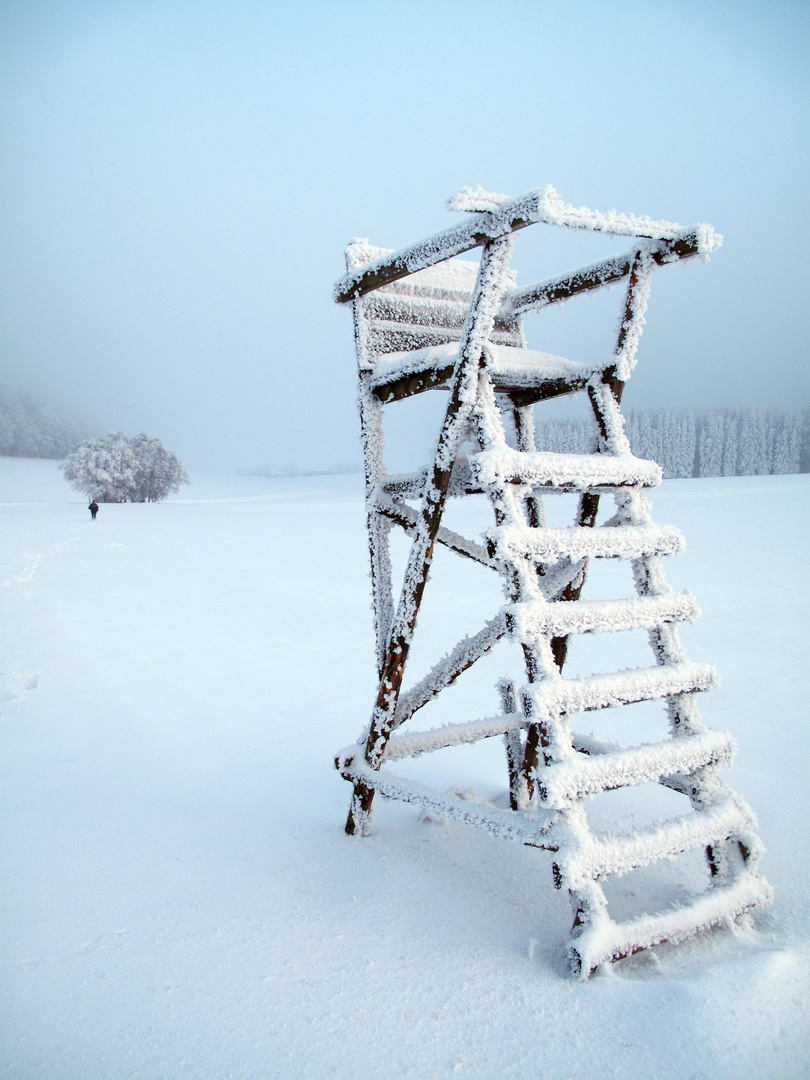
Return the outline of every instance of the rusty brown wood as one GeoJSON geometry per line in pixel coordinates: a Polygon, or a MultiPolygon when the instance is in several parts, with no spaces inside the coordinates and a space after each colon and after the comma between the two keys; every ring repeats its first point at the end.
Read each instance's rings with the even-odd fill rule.
{"type": "Polygon", "coordinates": [[[385,404],[405,399],[428,390],[447,385],[453,374],[454,364],[431,368],[417,374],[397,379],[375,388],[374,393],[381,402],[385,404]]]}
{"type": "MultiPolygon", "coordinates": [[[[519,731],[510,731],[504,737],[504,743],[506,754],[509,785],[509,793],[510,809],[517,812],[521,807],[521,789],[523,752],[522,741],[519,731]]],[[[503,712],[507,714],[517,712],[517,701],[514,680],[506,679],[501,681],[498,688],[503,712]]]]}
{"type": "MultiPolygon", "coordinates": [[[[402,400],[431,389],[445,388],[453,373],[453,365],[427,369],[422,372],[396,379],[375,388],[374,393],[382,403],[386,404],[402,400]]],[[[517,388],[494,375],[493,386],[495,394],[507,394],[516,408],[535,404],[541,401],[572,393],[585,388],[589,377],[584,376],[579,379],[554,379],[545,381],[539,387],[517,388]]]]}
{"type": "Polygon", "coordinates": [[[542,401],[569,394],[585,388],[589,378],[583,377],[579,379],[561,379],[548,380],[538,387],[528,388],[515,388],[497,384],[495,388],[496,392],[508,394],[515,407],[523,407],[536,404],[542,401]]]}

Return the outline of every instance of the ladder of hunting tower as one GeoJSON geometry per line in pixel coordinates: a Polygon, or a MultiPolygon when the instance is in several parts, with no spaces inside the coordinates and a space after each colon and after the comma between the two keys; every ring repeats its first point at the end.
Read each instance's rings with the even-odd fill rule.
{"type": "Polygon", "coordinates": [[[374,793],[408,801],[554,853],[554,883],[570,893],[574,917],[567,947],[574,972],[586,975],[601,963],[665,940],[676,941],[767,901],[770,889],[754,868],[760,852],[749,808],[716,775],[733,754],[729,735],[708,730],[700,719],[696,695],[715,684],[714,669],[688,660],[678,639],[677,623],[697,617],[692,596],[673,592],[665,581],[660,559],[678,552],[683,542],[677,530],[653,524],[642,492],[661,481],[659,466],[632,456],[619,409],[625,381],[633,369],[653,268],[714,250],[720,241],[706,225],[688,229],[629,215],[605,215],[563,205],[550,188],[513,200],[466,197],[467,222],[394,254],[358,241],[347,252],[348,272],[335,291],[339,302],[353,301],[379,685],[370,723],[362,741],[339,754],[335,764],[354,788],[346,832],[367,832],[374,793]],[[403,677],[436,542],[499,573],[505,580],[509,601],[478,633],[461,641],[425,678],[403,693],[403,677]],[[526,348],[521,314],[621,280],[628,282],[618,339],[608,362],[589,366],[526,348]],[[395,776],[383,766],[402,758],[502,735],[506,746],[510,809],[476,803],[395,776]],[[558,278],[517,290],[509,268],[514,232],[536,222],[628,235],[636,242],[630,252],[558,278]],[[706,851],[712,886],[688,905],[618,923],[608,913],[603,880],[695,848],[706,851]],[[411,717],[505,637],[521,648],[526,682],[501,681],[502,713],[406,735],[398,731],[411,717]],[[433,462],[415,474],[390,477],[383,462],[382,406],[438,387],[450,392],[433,462]],[[689,798],[690,809],[678,818],[612,838],[595,836],[585,812],[585,800],[596,793],[655,782],[689,798]],[[571,732],[568,721],[580,712],[615,708],[652,699],[666,704],[670,737],[625,748],[571,732]],[[569,679],[563,673],[571,635],[635,630],[648,632],[652,666],[569,679]],[[542,453],[535,448],[532,408],[538,401],[586,392],[597,426],[592,454],[542,453]],[[442,526],[446,498],[484,493],[495,515],[484,545],[442,526]],[[611,600],[581,599],[590,559],[624,559],[632,565],[636,596],[611,600]],[[546,527],[543,494],[570,491],[579,497],[574,528],[546,527]],[[396,526],[411,536],[411,548],[398,601],[394,604],[389,533],[396,526]],[[608,495],[616,503],[614,516],[598,526],[599,501],[608,495]],[[483,248],[479,264],[455,257],[477,245],[483,248]],[[477,450],[459,453],[471,441],[477,450]]]}

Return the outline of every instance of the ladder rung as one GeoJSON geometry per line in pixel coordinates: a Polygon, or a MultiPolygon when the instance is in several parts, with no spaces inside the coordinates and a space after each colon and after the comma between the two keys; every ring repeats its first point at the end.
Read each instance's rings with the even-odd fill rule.
{"type": "Polygon", "coordinates": [[[532,706],[531,722],[537,722],[554,713],[573,713],[620,706],[637,702],[674,696],[690,692],[707,690],[718,683],[717,671],[710,665],[686,661],[675,664],[633,669],[572,679],[555,678],[528,685],[525,692],[532,706]]]}
{"type": "Polygon", "coordinates": [[[405,735],[392,735],[387,744],[383,760],[388,761],[417,756],[440,749],[477,742],[482,739],[497,736],[526,726],[526,719],[521,713],[508,714],[456,724],[450,724],[437,728],[405,735]]]}
{"type": "Polygon", "coordinates": [[[601,454],[571,454],[551,452],[522,452],[506,447],[471,455],[470,463],[474,478],[484,487],[494,487],[507,483],[518,483],[577,491],[582,491],[610,487],[654,487],[661,483],[662,468],[655,462],[637,458],[630,454],[621,455],[601,454]]]}
{"type": "Polygon", "coordinates": [[[576,753],[539,771],[538,781],[540,797],[547,806],[559,808],[586,796],[626,786],[635,786],[676,774],[689,775],[698,769],[713,765],[728,765],[733,757],[734,743],[726,732],[704,731],[697,734],[673,738],[592,756],[576,753]]]}
{"type": "Polygon", "coordinates": [[[383,769],[376,771],[371,769],[362,757],[362,747],[352,746],[336,758],[336,766],[343,777],[355,783],[359,782],[386,797],[408,802],[479,828],[496,835],[528,845],[556,851],[556,844],[547,837],[558,816],[539,810],[524,812],[498,808],[488,803],[472,801],[455,794],[438,791],[418,782],[398,777],[383,769]]]}
{"type": "Polygon", "coordinates": [[[676,944],[699,932],[737,916],[754,907],[770,903],[773,891],[761,876],[752,872],[744,872],[732,885],[715,886],[688,905],[621,923],[614,922],[608,918],[586,925],[579,935],[569,941],[569,951],[576,974],[586,977],[602,963],[624,957],[631,953],[666,941],[676,944]]]}
{"type": "Polygon", "coordinates": [[[675,527],[654,525],[605,527],[533,528],[512,525],[492,528],[487,534],[496,551],[496,558],[514,562],[517,558],[528,559],[537,563],[550,563],[566,557],[572,560],[587,558],[606,558],[635,559],[648,556],[677,554],[684,546],[683,537],[675,527]]]}
{"type": "Polygon", "coordinates": [[[754,821],[749,810],[734,799],[728,799],[722,805],[702,810],[693,810],[686,814],[634,832],[604,840],[588,834],[581,847],[572,850],[561,841],[558,862],[561,886],[575,890],[582,887],[584,883],[602,875],[621,876],[635,869],[688,851],[718,843],[751,828],[754,821]]]}
{"type": "Polygon", "coordinates": [[[518,641],[528,644],[542,635],[563,636],[574,634],[627,631],[635,629],[653,629],[667,622],[693,620],[699,616],[699,609],[693,596],[686,592],[656,596],[611,600],[544,602],[540,600],[512,604],[507,610],[511,635],[518,641]]]}

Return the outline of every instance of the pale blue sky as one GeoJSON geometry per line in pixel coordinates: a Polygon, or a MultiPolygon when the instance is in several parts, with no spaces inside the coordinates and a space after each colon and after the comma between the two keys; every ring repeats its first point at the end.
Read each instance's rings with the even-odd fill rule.
{"type": "MultiPolygon", "coordinates": [[[[2,356],[1,378],[86,412],[106,430],[147,431],[178,452],[188,467],[317,466],[358,459],[351,318],[330,301],[346,241],[359,235],[393,248],[453,223],[443,201],[465,184],[516,195],[551,182],[567,202],[644,213],[688,224],[708,220],[727,238],[710,263],[668,268],[657,273],[637,372],[627,391],[627,405],[810,405],[806,340],[808,7],[805,3],[685,2],[385,2],[110,0],[1,0],[0,5],[2,356]]],[[[551,316],[531,317],[531,343],[581,359],[610,352],[618,290],[603,304],[572,304],[551,316]]],[[[518,235],[515,261],[522,281],[569,269],[598,254],[624,250],[626,241],[568,236],[538,225],[518,235]]]]}

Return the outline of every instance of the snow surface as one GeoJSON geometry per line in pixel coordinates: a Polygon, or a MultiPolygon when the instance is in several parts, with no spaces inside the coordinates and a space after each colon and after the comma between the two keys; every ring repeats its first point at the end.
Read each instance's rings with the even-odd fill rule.
{"type": "MultiPolygon", "coordinates": [[[[754,808],[767,853],[760,867],[776,891],[774,904],[748,929],[714,932],[675,948],[661,946],[602,971],[584,985],[569,978],[562,953],[570,916],[566,895],[552,888],[551,856],[378,798],[371,838],[343,834],[350,789],[332,768],[333,753],[358,737],[374,698],[374,653],[360,477],[198,479],[176,499],[156,505],[103,505],[95,523],[51,462],[0,458],[2,650],[0,724],[3,813],[1,1074],[26,1079],[345,1077],[567,1077],[800,1078],[810,1072],[807,729],[810,475],[665,481],[653,498],[655,520],[683,531],[688,549],[666,564],[672,586],[693,591],[704,614],[683,632],[691,658],[716,664],[724,683],[700,702],[707,724],[732,732],[739,756],[722,775],[754,808]]],[[[439,551],[433,572],[458,588],[455,603],[431,608],[430,645],[452,646],[457,618],[473,633],[483,623],[455,568],[465,561],[439,551]]],[[[435,786],[454,787],[459,749],[429,756],[426,777],[435,786]]],[[[471,757],[484,791],[505,788],[505,763],[471,757]]],[[[590,639],[608,650],[614,634],[590,639]]],[[[450,693],[464,704],[463,678],[450,693]]]]}

